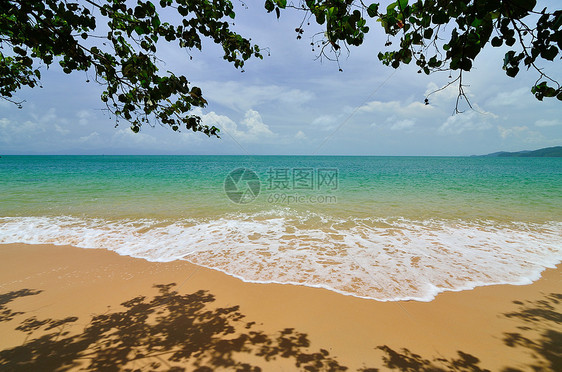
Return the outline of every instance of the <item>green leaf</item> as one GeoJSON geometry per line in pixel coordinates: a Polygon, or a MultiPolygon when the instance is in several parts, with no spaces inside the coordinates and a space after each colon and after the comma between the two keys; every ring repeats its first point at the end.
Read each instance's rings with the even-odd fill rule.
{"type": "Polygon", "coordinates": [[[377,16],[378,12],[379,4],[376,3],[372,3],[367,9],[367,14],[372,18],[376,16],[377,16]]]}
{"type": "Polygon", "coordinates": [[[472,67],[472,62],[470,59],[466,58],[464,58],[460,63],[460,68],[465,71],[470,71],[472,67]]]}
{"type": "Polygon", "coordinates": [[[400,10],[404,10],[408,4],[408,0],[397,0],[396,2],[392,3],[387,6],[387,12],[395,9],[396,7],[400,12],[400,10]]]}
{"type": "Polygon", "coordinates": [[[316,19],[317,23],[321,25],[325,23],[325,13],[323,12],[320,12],[316,13],[316,19]]]}
{"type": "Polygon", "coordinates": [[[519,67],[515,66],[516,67],[507,68],[506,70],[506,74],[511,77],[513,78],[514,77],[518,74],[519,70],[519,67]]]}
{"type": "Polygon", "coordinates": [[[432,17],[432,22],[435,24],[444,24],[448,22],[449,20],[449,18],[445,12],[441,11],[437,11],[432,17]]]}
{"type": "Polygon", "coordinates": [[[536,5],[537,1],[535,0],[510,0],[511,3],[513,7],[517,9],[517,8],[522,9],[527,11],[531,11],[536,5]]]}
{"type": "Polygon", "coordinates": [[[556,90],[554,88],[550,87],[548,87],[545,92],[544,95],[546,97],[552,97],[556,96],[556,90]]]}
{"type": "Polygon", "coordinates": [[[146,17],[146,10],[141,6],[136,6],[134,10],[134,16],[137,18],[142,18],[146,17]]]}
{"type": "Polygon", "coordinates": [[[475,18],[473,22],[471,24],[472,27],[477,28],[482,24],[483,20],[481,19],[475,18]]]}
{"type": "Polygon", "coordinates": [[[265,3],[265,8],[268,12],[272,12],[275,8],[275,5],[272,0],[266,0],[265,3]]]}
{"type": "MultiPolygon", "coordinates": [[[[65,73],[92,70],[106,87],[100,98],[118,119],[128,120],[134,132],[140,130],[142,124],[153,119],[178,130],[188,123],[189,111],[196,107],[204,107],[207,102],[197,88],[190,89],[186,77],[159,71],[155,63],[162,56],[156,52],[163,39],[181,48],[203,48],[204,38],[223,47],[224,58],[236,67],[243,67],[246,60],[252,57],[262,58],[260,50],[247,39],[232,30],[234,15],[232,0],[99,0],[99,12],[92,13],[86,2],[54,0],[34,1],[0,0],[7,4],[20,4],[2,8],[0,15],[0,38],[7,56],[0,53],[0,95],[10,98],[17,89],[37,86],[40,73],[32,66],[49,65],[56,60],[65,73]],[[106,36],[91,38],[97,28],[96,22],[108,25],[106,36]],[[158,12],[165,14],[170,23],[162,23],[158,12]],[[28,22],[31,17],[46,22],[28,22]]],[[[522,60],[528,68],[540,56],[544,61],[558,61],[562,47],[562,10],[537,10],[535,16],[524,18],[537,5],[537,0],[412,0],[389,0],[386,14],[381,16],[379,4],[374,3],[367,6],[355,0],[304,0],[296,3],[316,17],[305,21],[315,21],[324,27],[324,42],[337,48],[361,44],[368,29],[364,12],[381,24],[388,37],[385,47],[399,41],[399,50],[377,54],[384,65],[396,67],[415,60],[421,72],[429,73],[444,66],[457,70],[471,70],[473,62],[489,41],[495,48],[507,43],[517,49],[506,54],[503,67],[508,76],[516,76],[522,60]],[[438,40],[446,52],[429,58],[426,41],[438,40]],[[521,26],[527,54],[523,52],[512,24],[514,20],[521,26]],[[449,30],[437,26],[457,22],[449,30]]],[[[532,88],[537,99],[555,96],[561,100],[561,90],[542,83],[532,88]]],[[[287,0],[264,0],[264,8],[280,17],[280,10],[289,6],[287,0]]],[[[193,117],[191,129],[215,136],[218,130],[203,125],[193,117]]],[[[321,34],[312,46],[320,44],[321,34]]]]}
{"type": "Polygon", "coordinates": [[[151,22],[153,27],[156,28],[158,28],[161,24],[161,22],[158,16],[156,16],[152,18],[152,22],[151,22]]]}
{"type": "Polygon", "coordinates": [[[503,40],[499,37],[494,37],[491,41],[491,45],[494,47],[498,47],[502,45],[503,44],[503,40]]]}
{"type": "Polygon", "coordinates": [[[387,13],[388,13],[394,10],[398,4],[397,2],[392,2],[394,3],[390,3],[387,7],[387,13]]]}
{"type": "Polygon", "coordinates": [[[541,57],[548,60],[553,61],[556,56],[557,56],[558,52],[558,48],[555,46],[551,46],[551,47],[542,51],[541,52],[541,57]]]}
{"type": "Polygon", "coordinates": [[[28,53],[25,50],[18,46],[14,46],[13,49],[13,51],[17,54],[22,55],[20,56],[24,56],[28,53]]]}

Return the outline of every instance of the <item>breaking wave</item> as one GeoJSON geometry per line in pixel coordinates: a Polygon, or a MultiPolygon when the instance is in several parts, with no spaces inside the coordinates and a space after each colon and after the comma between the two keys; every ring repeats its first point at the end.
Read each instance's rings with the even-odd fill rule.
{"type": "Polygon", "coordinates": [[[324,288],[344,294],[382,301],[412,300],[431,301],[439,292],[466,290],[479,286],[497,284],[528,284],[538,279],[545,268],[551,268],[562,261],[562,222],[535,223],[428,219],[424,220],[410,220],[402,218],[357,218],[345,219],[314,213],[305,213],[283,209],[251,214],[229,214],[219,218],[168,220],[137,219],[133,220],[111,220],[70,217],[0,217],[0,244],[14,243],[71,245],[83,248],[104,248],[121,254],[158,262],[182,260],[221,271],[249,282],[293,284],[324,288]]]}

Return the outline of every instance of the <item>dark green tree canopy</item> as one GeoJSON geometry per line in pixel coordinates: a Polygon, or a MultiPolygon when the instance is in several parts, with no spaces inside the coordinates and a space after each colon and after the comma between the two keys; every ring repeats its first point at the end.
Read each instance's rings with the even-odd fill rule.
{"type": "MultiPolygon", "coordinates": [[[[85,71],[104,87],[101,98],[115,118],[128,121],[133,131],[138,132],[142,125],[156,122],[176,130],[185,128],[218,136],[218,127],[202,125],[200,118],[189,113],[195,107],[203,107],[207,104],[199,87],[191,86],[187,77],[158,69],[157,49],[162,42],[175,43],[180,48],[201,50],[204,37],[223,47],[225,59],[241,69],[250,57],[262,58],[259,47],[230,28],[235,17],[233,4],[228,0],[162,0],[158,1],[126,0],[49,0],[39,1],[17,0],[0,0],[0,96],[19,105],[13,94],[23,86],[34,87],[39,85],[41,67],[58,63],[64,72],[85,71]]],[[[536,0],[399,0],[383,5],[354,0],[265,0],[265,9],[280,18],[281,11],[290,8],[303,12],[303,22],[296,27],[297,38],[302,38],[311,21],[324,27],[324,32],[312,36],[312,45],[320,50],[320,55],[337,61],[342,51],[363,44],[365,34],[373,27],[382,27],[386,36],[386,50],[378,51],[378,57],[384,64],[397,68],[402,64],[416,63],[420,73],[429,74],[436,71],[452,71],[458,76],[446,86],[458,83],[459,99],[466,98],[463,89],[463,72],[471,70],[475,59],[487,44],[497,47],[505,45],[509,47],[503,61],[503,67],[507,76],[516,77],[521,67],[534,69],[539,77],[531,89],[536,98],[555,97],[562,101],[562,90],[559,83],[545,72],[540,63],[558,61],[562,43],[562,10],[536,9],[536,0]]]]}
{"type": "Polygon", "coordinates": [[[261,57],[259,48],[231,30],[227,19],[232,20],[235,16],[231,2],[227,0],[161,0],[156,6],[153,2],[138,0],[135,4],[125,0],[86,0],[79,3],[70,1],[52,0],[39,1],[17,0],[0,0],[0,95],[8,99],[12,98],[14,92],[23,86],[36,87],[40,78],[39,62],[49,66],[57,59],[64,72],[81,71],[92,71],[95,75],[95,80],[105,87],[101,99],[115,116],[130,122],[132,131],[138,132],[142,124],[155,120],[176,130],[181,127],[217,136],[218,128],[201,125],[199,117],[188,114],[192,108],[205,106],[206,102],[199,87],[190,86],[186,76],[177,76],[171,71],[161,72],[157,66],[157,47],[160,40],[176,44],[181,48],[201,48],[202,38],[206,37],[223,47],[225,59],[240,68],[250,56],[261,57]],[[169,9],[176,13],[177,25],[162,21],[161,14],[169,9]],[[98,26],[102,21],[106,23],[105,27],[98,26]]]}
{"type": "Polygon", "coordinates": [[[313,47],[319,49],[321,56],[337,60],[342,49],[361,45],[370,29],[368,21],[373,18],[382,26],[387,37],[385,46],[391,50],[378,52],[378,57],[384,64],[396,68],[403,64],[414,62],[419,68],[418,72],[428,74],[437,71],[457,72],[457,77],[446,86],[457,83],[459,88],[458,99],[466,97],[463,90],[463,71],[471,71],[474,61],[487,44],[497,48],[504,44],[509,47],[503,61],[503,68],[508,76],[516,77],[522,67],[535,70],[539,76],[530,91],[540,100],[546,97],[556,97],[562,101],[562,90],[560,84],[553,78],[546,74],[538,62],[551,62],[560,58],[559,53],[562,48],[562,10],[537,9],[537,0],[405,0],[389,1],[385,7],[378,3],[368,4],[361,0],[302,0],[295,4],[288,4],[286,0],[266,0],[265,8],[270,12],[275,11],[279,18],[281,9],[292,8],[304,11],[303,23],[296,29],[297,38],[302,38],[304,24],[310,24],[311,19],[326,28],[319,40],[313,40],[313,47]]]}

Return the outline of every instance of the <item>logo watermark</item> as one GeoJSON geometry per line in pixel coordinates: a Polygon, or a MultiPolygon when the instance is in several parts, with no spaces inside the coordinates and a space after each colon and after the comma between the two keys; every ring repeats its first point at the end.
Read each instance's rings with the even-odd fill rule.
{"type": "Polygon", "coordinates": [[[252,170],[245,168],[237,168],[229,173],[225,179],[224,184],[224,189],[228,198],[235,203],[240,204],[247,204],[255,200],[260,193],[261,185],[258,175],[252,170]]]}
{"type": "Polygon", "coordinates": [[[292,168],[282,167],[269,167],[265,172],[266,176],[263,184],[256,172],[247,168],[239,168],[232,171],[226,176],[224,183],[225,193],[230,200],[237,204],[247,204],[253,202],[258,196],[263,185],[265,191],[271,191],[265,196],[268,203],[283,204],[330,204],[337,203],[337,197],[330,193],[339,189],[339,172],[337,168],[323,168],[301,167],[292,168]],[[319,192],[328,192],[323,195],[319,192]]]}

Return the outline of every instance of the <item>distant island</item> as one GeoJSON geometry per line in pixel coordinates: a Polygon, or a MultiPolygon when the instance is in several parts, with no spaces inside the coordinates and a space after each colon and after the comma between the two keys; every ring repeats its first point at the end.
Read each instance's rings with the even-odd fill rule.
{"type": "Polygon", "coordinates": [[[492,153],[485,155],[480,156],[487,157],[562,157],[562,146],[556,146],[554,147],[549,147],[531,151],[505,152],[504,151],[492,153]]]}

